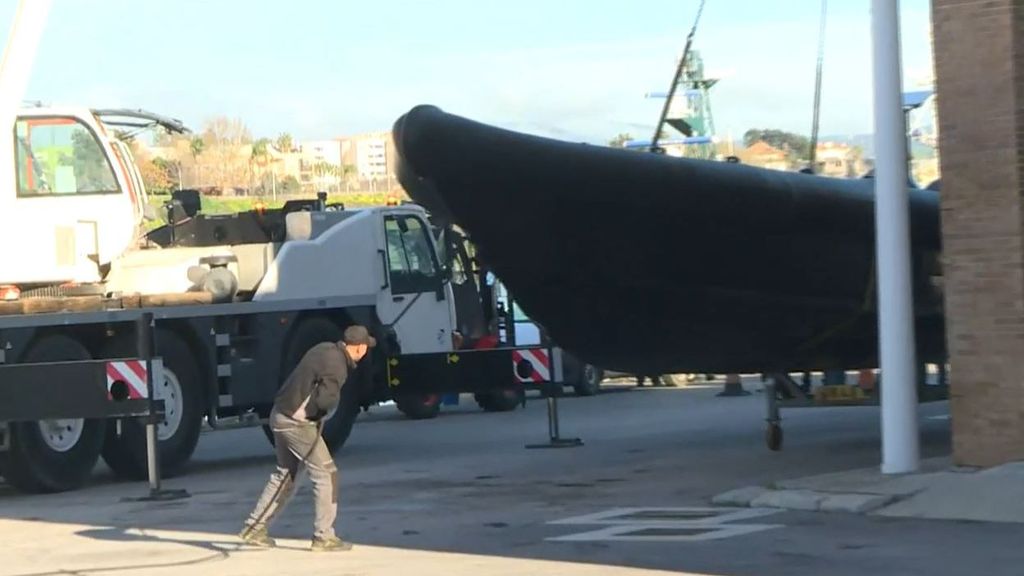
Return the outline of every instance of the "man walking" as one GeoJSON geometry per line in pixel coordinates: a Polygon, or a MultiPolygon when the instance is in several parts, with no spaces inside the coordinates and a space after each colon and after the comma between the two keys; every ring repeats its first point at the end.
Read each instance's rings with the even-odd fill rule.
{"type": "Polygon", "coordinates": [[[337,407],[350,371],[377,343],[364,326],[355,325],[346,329],[341,342],[323,342],[308,350],[285,382],[276,396],[270,419],[275,442],[277,465],[239,536],[248,544],[270,548],[276,544],[268,534],[268,527],[293,494],[300,464],[304,464],[312,482],[315,507],[314,534],[311,547],[313,551],[348,551],[352,546],[335,535],[334,524],[337,514],[337,468],[321,435],[325,416],[337,407]]]}

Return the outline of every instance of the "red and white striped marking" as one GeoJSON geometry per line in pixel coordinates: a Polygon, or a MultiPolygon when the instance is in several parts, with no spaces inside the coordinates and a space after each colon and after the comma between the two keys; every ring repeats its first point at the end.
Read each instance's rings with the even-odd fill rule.
{"type": "Polygon", "coordinates": [[[115,382],[124,382],[127,386],[129,394],[129,399],[139,399],[147,397],[147,376],[145,362],[133,360],[131,361],[120,361],[108,362],[106,367],[108,396],[111,396],[111,389],[115,382]]]}
{"type": "Polygon", "coordinates": [[[551,380],[551,365],[548,351],[544,349],[535,349],[527,350],[515,350],[512,352],[513,366],[513,372],[515,377],[518,382],[531,382],[535,383],[548,382],[551,380]],[[525,378],[521,377],[516,368],[524,360],[529,362],[533,368],[532,374],[525,378]]]}

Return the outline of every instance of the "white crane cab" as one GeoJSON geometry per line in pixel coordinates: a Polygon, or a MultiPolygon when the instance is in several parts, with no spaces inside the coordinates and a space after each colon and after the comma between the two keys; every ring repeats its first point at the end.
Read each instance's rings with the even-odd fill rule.
{"type": "Polygon", "coordinates": [[[136,236],[137,215],[141,205],[131,182],[102,125],[88,109],[41,108],[20,110],[15,126],[13,158],[3,159],[4,186],[0,187],[0,245],[5,247],[0,283],[30,286],[66,282],[95,282],[100,280],[99,263],[108,262],[132,243],[136,236]]]}
{"type": "Polygon", "coordinates": [[[399,207],[380,207],[348,211],[296,212],[287,215],[287,238],[264,275],[254,296],[253,301],[325,299],[347,296],[372,296],[379,322],[393,334],[403,354],[446,352],[454,349],[453,333],[456,323],[453,291],[433,237],[426,212],[421,207],[408,205],[399,207]]]}
{"type": "Polygon", "coordinates": [[[19,109],[13,133],[13,155],[0,160],[0,246],[4,247],[3,265],[0,269],[0,285],[19,285],[22,289],[66,283],[93,283],[101,280],[105,266],[137,243],[146,210],[147,194],[128,146],[108,132],[107,126],[147,127],[158,124],[170,131],[187,131],[179,122],[140,111],[116,110],[92,110],[73,106],[19,109]],[[133,123],[121,118],[133,117],[133,123]]]}

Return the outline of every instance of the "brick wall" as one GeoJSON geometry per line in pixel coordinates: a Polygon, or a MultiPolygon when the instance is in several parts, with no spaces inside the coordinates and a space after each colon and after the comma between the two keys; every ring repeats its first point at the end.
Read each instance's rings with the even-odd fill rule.
{"type": "Polygon", "coordinates": [[[1024,163],[1024,82],[1024,3],[1020,0],[932,0],[942,179],[942,207],[948,341],[950,353],[954,460],[961,465],[988,466],[1012,460],[1024,460],[1024,197],[1021,186],[1024,163]]]}

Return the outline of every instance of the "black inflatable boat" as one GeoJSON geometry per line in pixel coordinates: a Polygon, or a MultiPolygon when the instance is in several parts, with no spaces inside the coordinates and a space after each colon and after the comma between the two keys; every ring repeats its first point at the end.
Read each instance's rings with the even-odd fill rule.
{"type": "MultiPolygon", "coordinates": [[[[433,106],[418,106],[401,117],[394,126],[401,182],[411,196],[437,216],[450,218],[470,235],[485,263],[511,288],[523,310],[546,328],[557,343],[589,362],[611,369],[633,372],[732,372],[865,367],[877,365],[873,181],[837,179],[767,170],[738,164],[681,158],[548,139],[505,130],[448,114],[433,106]]],[[[920,360],[941,362],[945,355],[941,293],[934,283],[941,251],[937,192],[910,188],[915,302],[920,360]]]]}

